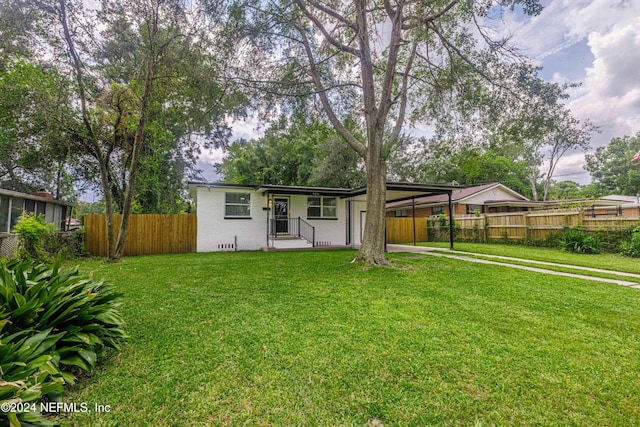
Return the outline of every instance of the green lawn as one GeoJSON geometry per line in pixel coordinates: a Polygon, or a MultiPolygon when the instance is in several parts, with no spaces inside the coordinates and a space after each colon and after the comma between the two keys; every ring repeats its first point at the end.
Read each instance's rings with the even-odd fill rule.
{"type": "MultiPolygon", "coordinates": [[[[640,259],[626,257],[620,254],[576,254],[566,252],[560,249],[506,244],[489,244],[475,243],[455,242],[455,250],[483,254],[506,256],[575,265],[580,266],[613,270],[634,273],[640,273],[640,259]]],[[[449,248],[449,242],[427,242],[417,244],[423,246],[442,248],[449,248]]]]}
{"type": "Polygon", "coordinates": [[[68,395],[67,401],[110,406],[110,413],[76,413],[63,420],[73,425],[284,425],[361,426],[376,418],[386,425],[636,425],[640,424],[640,291],[617,286],[412,254],[390,254],[398,268],[364,268],[351,262],[353,251],[257,252],[138,257],[110,265],[95,261],[83,262],[82,269],[115,284],[124,294],[122,309],[132,339],[68,395]]]}

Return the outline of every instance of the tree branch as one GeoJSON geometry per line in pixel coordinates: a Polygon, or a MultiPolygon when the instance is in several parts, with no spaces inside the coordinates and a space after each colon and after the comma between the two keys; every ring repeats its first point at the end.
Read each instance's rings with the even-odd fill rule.
{"type": "Polygon", "coordinates": [[[406,114],[406,110],[408,86],[409,75],[412,68],[417,49],[417,40],[414,40],[410,55],[405,68],[402,78],[402,84],[400,92],[400,105],[398,114],[395,125],[393,129],[389,140],[391,144],[395,144],[399,137],[406,114]]]}
{"type": "Polygon", "coordinates": [[[300,25],[295,25],[300,34],[309,63],[311,76],[313,80],[324,110],[333,126],[343,139],[363,158],[366,156],[366,147],[359,141],[352,134],[337,117],[329,101],[325,88],[321,81],[319,70],[317,69],[312,50],[304,29],[300,25]]]}
{"type": "Polygon", "coordinates": [[[400,5],[397,10],[392,19],[392,28],[389,45],[390,45],[387,57],[387,62],[380,97],[380,105],[376,119],[378,121],[385,121],[392,104],[391,94],[393,85],[395,80],[396,69],[400,47],[402,40],[402,17],[402,10],[400,5]]]}
{"type": "Polygon", "coordinates": [[[317,9],[323,12],[337,20],[345,25],[352,30],[357,32],[357,26],[352,22],[347,19],[343,16],[338,13],[334,10],[329,8],[314,0],[307,0],[309,4],[310,4],[317,9]]]}
{"type": "Polygon", "coordinates": [[[356,57],[360,57],[362,53],[358,50],[339,41],[333,37],[319,20],[317,17],[316,17],[306,8],[301,0],[296,0],[296,3],[300,9],[308,19],[312,21],[315,27],[322,33],[324,38],[332,45],[337,48],[356,57]]]}

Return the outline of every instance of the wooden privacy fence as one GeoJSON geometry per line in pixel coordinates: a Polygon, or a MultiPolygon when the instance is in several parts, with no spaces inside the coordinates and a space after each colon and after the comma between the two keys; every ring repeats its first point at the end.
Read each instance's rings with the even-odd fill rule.
{"type": "MultiPolygon", "coordinates": [[[[575,209],[559,209],[555,210],[518,212],[472,215],[458,215],[454,217],[457,238],[466,240],[471,239],[480,241],[495,240],[542,240],[565,229],[580,226],[591,232],[604,231],[616,231],[623,230],[631,226],[640,224],[640,217],[608,216],[589,217],[589,210],[575,209]]],[[[402,243],[413,242],[413,218],[387,218],[387,242],[392,243],[402,243]]],[[[416,218],[416,241],[443,240],[448,240],[448,227],[441,230],[438,219],[416,218]]]]}
{"type": "MultiPolygon", "coordinates": [[[[387,243],[406,243],[414,241],[414,218],[408,217],[404,217],[402,218],[387,218],[386,227],[387,243]]],[[[415,241],[427,241],[427,218],[417,218],[415,220],[415,241]]]]}
{"type": "MultiPolygon", "coordinates": [[[[124,254],[126,256],[157,254],[196,252],[197,226],[196,214],[131,214],[124,254]]],[[[91,255],[105,257],[107,256],[107,238],[105,218],[104,214],[84,215],[85,241],[85,248],[91,255]]],[[[113,214],[113,221],[116,238],[121,222],[121,214],[113,214]]]]}

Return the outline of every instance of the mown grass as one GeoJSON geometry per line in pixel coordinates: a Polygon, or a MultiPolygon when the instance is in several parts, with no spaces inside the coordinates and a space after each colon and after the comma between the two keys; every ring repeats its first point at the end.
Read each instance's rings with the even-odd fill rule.
{"type": "MultiPolygon", "coordinates": [[[[498,262],[504,264],[518,265],[528,267],[542,268],[546,270],[557,271],[564,273],[579,274],[583,276],[599,277],[607,279],[623,280],[629,282],[640,283],[640,277],[629,276],[622,274],[618,274],[606,272],[585,270],[580,267],[576,268],[568,267],[564,267],[565,264],[550,265],[548,264],[540,264],[533,262],[524,260],[512,260],[496,259],[484,254],[472,253],[467,253],[463,255],[468,258],[472,258],[481,259],[498,262]]],[[[436,250],[435,252],[446,254],[449,252],[436,250]]]]}
{"type": "MultiPolygon", "coordinates": [[[[548,270],[594,277],[621,280],[631,282],[640,283],[640,277],[629,276],[624,274],[617,274],[608,272],[584,270],[583,267],[574,268],[572,267],[565,267],[566,263],[562,264],[556,264],[552,265],[548,264],[541,264],[523,259],[507,259],[495,258],[490,255],[477,253],[465,253],[463,257],[481,259],[498,262],[505,264],[533,267],[548,270]]],[[[445,254],[450,254],[450,251],[443,251],[437,250],[434,252],[445,254]]]]}
{"type": "MultiPolygon", "coordinates": [[[[634,258],[626,257],[620,254],[577,254],[564,251],[560,249],[539,247],[526,246],[522,245],[455,242],[455,250],[483,254],[515,257],[541,261],[553,262],[565,264],[633,273],[640,273],[640,263],[638,259],[634,258]]],[[[426,242],[417,244],[423,246],[449,249],[449,242],[426,242]]]]}
{"type": "Polygon", "coordinates": [[[375,418],[387,425],[637,425],[640,421],[640,291],[622,287],[412,254],[389,254],[398,268],[364,268],[351,262],[352,251],[314,251],[310,252],[197,254],[129,258],[118,264],[85,261],[81,269],[113,283],[125,294],[121,310],[127,320],[131,341],[71,392],[67,401],[111,406],[108,413],[76,413],[62,419],[71,425],[365,425],[375,418]]]}

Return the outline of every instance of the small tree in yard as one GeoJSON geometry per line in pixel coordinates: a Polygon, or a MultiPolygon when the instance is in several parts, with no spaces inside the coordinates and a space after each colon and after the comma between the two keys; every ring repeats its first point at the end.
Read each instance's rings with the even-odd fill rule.
{"type": "Polygon", "coordinates": [[[366,169],[367,213],[362,244],[356,260],[371,264],[388,264],[384,251],[384,243],[387,161],[389,154],[398,142],[407,123],[414,121],[429,121],[446,110],[462,110],[481,93],[480,82],[492,79],[492,65],[502,52],[512,53],[504,40],[493,40],[483,22],[495,8],[523,6],[525,13],[535,15],[542,9],[538,0],[451,0],[447,1],[397,0],[372,1],[368,0],[295,0],[291,2],[239,0],[233,16],[252,25],[247,32],[241,58],[250,63],[250,69],[259,68],[259,74],[243,76],[244,81],[270,94],[301,95],[313,92],[323,113],[341,137],[363,160],[366,169]],[[356,117],[364,137],[358,137],[345,126],[345,119],[356,117]],[[261,60],[263,67],[255,67],[256,60],[261,60]],[[478,30],[480,37],[471,33],[478,30]]]}
{"type": "MultiPolygon", "coordinates": [[[[138,193],[140,172],[147,172],[150,181],[160,175],[168,175],[167,161],[178,167],[190,161],[194,163],[203,141],[205,146],[220,146],[226,143],[230,134],[226,122],[230,114],[236,113],[244,100],[224,78],[225,47],[218,46],[214,18],[208,18],[200,2],[184,2],[177,0],[104,1],[93,4],[71,0],[44,0],[25,3],[38,25],[20,28],[48,46],[53,59],[39,55],[39,60],[73,78],[70,118],[64,123],[60,124],[72,145],[71,151],[86,168],[87,179],[98,184],[104,196],[109,259],[116,260],[122,256],[128,230],[130,214],[138,193]],[[117,230],[113,221],[114,207],[122,213],[121,226],[117,230]]],[[[157,184],[149,185],[154,188],[171,188],[157,184]]]]}

